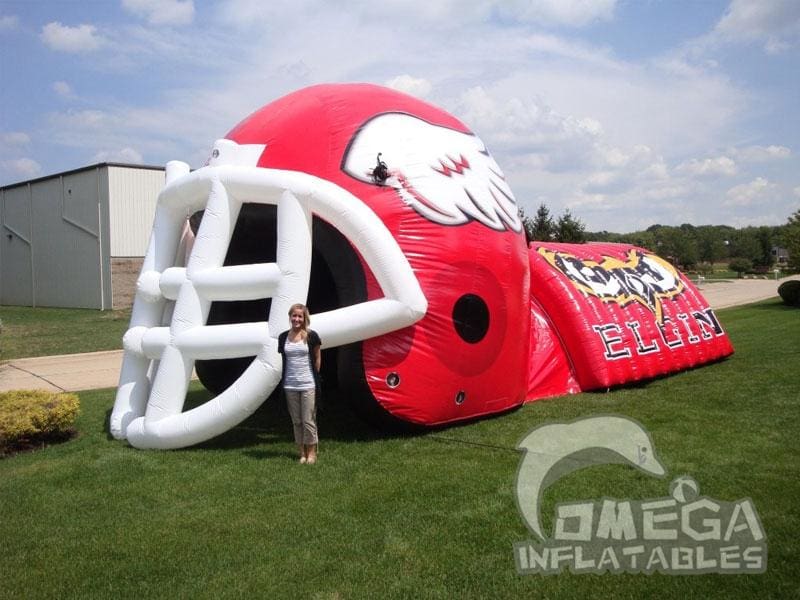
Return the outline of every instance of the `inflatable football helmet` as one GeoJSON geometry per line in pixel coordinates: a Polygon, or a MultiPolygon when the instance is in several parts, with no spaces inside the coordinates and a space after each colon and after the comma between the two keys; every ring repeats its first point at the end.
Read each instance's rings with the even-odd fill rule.
{"type": "Polygon", "coordinates": [[[311,327],[319,333],[330,378],[366,414],[417,425],[438,425],[507,410],[523,402],[526,390],[530,324],[528,254],[515,199],[500,169],[479,138],[447,112],[399,92],[367,84],[320,85],[295,92],[260,109],[215,143],[207,165],[192,172],[185,163],[168,163],[165,187],[159,197],[151,240],[138,283],[130,328],[124,338],[124,360],[110,427],[113,435],[141,448],[174,448],[195,444],[226,431],[250,415],[272,392],[282,376],[276,337],[289,327],[288,308],[301,301],[311,309],[311,327]],[[198,407],[184,411],[184,402],[194,367],[203,383],[218,395],[198,407]]]}

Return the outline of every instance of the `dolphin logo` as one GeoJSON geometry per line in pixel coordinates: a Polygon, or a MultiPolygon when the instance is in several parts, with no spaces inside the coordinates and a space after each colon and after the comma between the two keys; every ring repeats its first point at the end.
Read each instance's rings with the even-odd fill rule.
{"type": "Polygon", "coordinates": [[[516,495],[518,507],[529,529],[544,541],[545,537],[541,529],[539,518],[541,500],[544,490],[562,477],[574,471],[588,467],[605,464],[629,464],[651,475],[663,477],[667,472],[656,456],[649,433],[637,422],[630,418],[612,415],[604,415],[579,419],[568,423],[545,424],[529,432],[516,447],[524,452],[518,469],[516,483],[516,495]]]}

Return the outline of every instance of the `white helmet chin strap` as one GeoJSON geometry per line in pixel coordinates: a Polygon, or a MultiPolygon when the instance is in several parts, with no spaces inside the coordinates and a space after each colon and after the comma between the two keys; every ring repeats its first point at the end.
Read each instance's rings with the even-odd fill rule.
{"type": "Polygon", "coordinates": [[[186,163],[168,162],[165,187],[159,196],[151,238],[137,286],[130,327],[124,337],[124,356],[117,395],[110,422],[111,434],[139,448],[177,448],[196,444],[223,433],[245,419],[264,401],[280,381],[281,360],[277,350],[277,335],[288,327],[288,310],[293,303],[306,301],[309,288],[312,252],[312,214],[335,226],[356,247],[383,289],[383,298],[313,315],[313,326],[328,348],[382,335],[416,323],[427,311],[427,303],[412,269],[385,225],[361,200],[331,182],[302,173],[245,166],[255,164],[265,147],[238,145],[228,140],[217,141],[209,165],[191,173],[186,163]],[[275,263],[222,266],[242,203],[277,205],[277,250],[275,263]],[[240,377],[220,395],[190,411],[182,411],[195,360],[254,356],[254,360],[240,377]],[[205,324],[212,301],[238,301],[273,298],[267,321],[209,326],[205,324]],[[178,266],[186,250],[187,216],[200,209],[206,209],[186,267],[178,266]]]}

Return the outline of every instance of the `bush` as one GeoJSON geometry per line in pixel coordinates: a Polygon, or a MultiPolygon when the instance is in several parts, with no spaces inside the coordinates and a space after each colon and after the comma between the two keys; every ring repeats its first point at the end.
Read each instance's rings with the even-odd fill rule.
{"type": "Polygon", "coordinates": [[[747,271],[749,274],[762,275],[770,273],[771,271],[770,267],[766,266],[754,266],[753,268],[747,271]]]}
{"type": "Polygon", "coordinates": [[[53,439],[67,439],[73,432],[73,425],[79,413],[79,400],[76,394],[47,392],[43,390],[20,390],[0,393],[0,453],[53,439]]]}
{"type": "Polygon", "coordinates": [[[778,293],[784,302],[787,305],[800,307],[800,280],[790,280],[782,283],[778,288],[778,293]]]}

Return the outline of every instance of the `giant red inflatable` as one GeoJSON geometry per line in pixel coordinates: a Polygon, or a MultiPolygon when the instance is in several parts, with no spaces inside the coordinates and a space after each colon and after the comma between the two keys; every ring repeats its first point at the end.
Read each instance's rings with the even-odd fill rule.
{"type": "Polygon", "coordinates": [[[642,249],[615,245],[527,245],[514,196],[499,167],[479,138],[458,120],[441,109],[398,92],[372,85],[318,85],[286,96],[250,115],[214,146],[207,165],[193,172],[184,163],[170,163],[137,293],[111,428],[114,435],[140,447],[180,447],[210,438],[241,421],[263,402],[281,378],[275,338],[287,325],[287,307],[305,301],[312,313],[311,325],[322,337],[328,384],[344,388],[359,410],[380,419],[429,427],[505,411],[533,398],[607,387],[683,369],[723,357],[733,351],[717,319],[694,287],[668,263],[642,249]],[[192,368],[217,396],[206,404],[184,412],[183,402],[192,368]]]}

